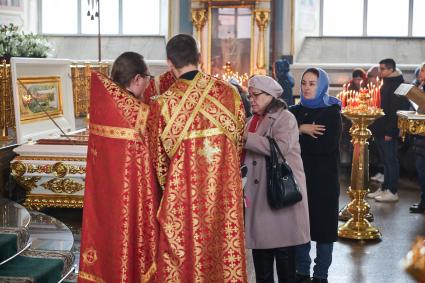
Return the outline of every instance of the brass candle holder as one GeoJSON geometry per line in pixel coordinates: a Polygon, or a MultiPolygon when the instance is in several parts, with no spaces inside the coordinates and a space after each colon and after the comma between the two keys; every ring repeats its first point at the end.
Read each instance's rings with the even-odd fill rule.
{"type": "Polygon", "coordinates": [[[342,114],[353,122],[350,131],[352,138],[353,150],[353,154],[351,176],[351,183],[347,192],[350,197],[351,201],[347,206],[347,210],[352,217],[347,222],[339,227],[338,232],[339,237],[359,240],[376,239],[380,238],[381,234],[377,228],[371,225],[367,218],[370,214],[370,205],[366,202],[365,197],[369,191],[368,189],[369,181],[369,162],[368,139],[372,136],[371,132],[367,127],[376,119],[384,115],[383,111],[371,99],[370,91],[366,89],[362,89],[355,97],[354,103],[351,103],[342,109],[342,114]]]}

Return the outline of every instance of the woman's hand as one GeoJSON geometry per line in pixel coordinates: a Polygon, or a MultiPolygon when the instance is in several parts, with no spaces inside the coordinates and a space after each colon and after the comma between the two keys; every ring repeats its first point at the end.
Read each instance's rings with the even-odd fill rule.
{"type": "Polygon", "coordinates": [[[316,138],[321,135],[323,135],[324,131],[326,130],[324,125],[308,124],[303,124],[299,126],[299,130],[300,134],[305,134],[309,135],[314,138],[316,138]]]}

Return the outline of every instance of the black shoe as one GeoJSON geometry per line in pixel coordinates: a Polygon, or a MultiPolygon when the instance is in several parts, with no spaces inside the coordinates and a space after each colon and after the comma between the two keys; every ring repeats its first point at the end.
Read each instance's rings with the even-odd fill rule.
{"type": "Polygon", "coordinates": [[[310,283],[311,281],[311,279],[309,275],[305,275],[297,273],[296,276],[296,283],[310,283]]]}
{"type": "Polygon", "coordinates": [[[420,201],[422,202],[414,204],[409,208],[409,209],[411,213],[425,213],[425,202],[420,201]]]}
{"type": "Polygon", "coordinates": [[[324,279],[313,277],[311,282],[314,283],[328,283],[328,280],[326,279],[324,279]]]}

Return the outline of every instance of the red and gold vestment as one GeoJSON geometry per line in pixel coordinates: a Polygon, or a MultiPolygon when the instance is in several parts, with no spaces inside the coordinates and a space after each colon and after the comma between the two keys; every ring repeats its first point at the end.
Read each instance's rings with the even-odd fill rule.
{"type": "Polygon", "coordinates": [[[149,84],[144,93],[142,101],[147,104],[150,104],[152,99],[168,90],[171,85],[177,80],[171,71],[168,71],[164,73],[157,76],[156,76],[149,81],[149,84]]]}
{"type": "Polygon", "coordinates": [[[158,238],[158,225],[156,219],[156,214],[159,203],[158,189],[148,148],[146,125],[149,109],[147,105],[142,103],[122,89],[109,79],[99,73],[92,73],[91,86],[89,138],[86,173],[86,184],[84,196],[84,203],[79,278],[78,282],[109,282],[113,283],[122,282],[155,282],[154,275],[156,271],[156,257],[158,238]]]}
{"type": "Polygon", "coordinates": [[[163,190],[163,194],[157,217],[160,225],[160,237],[158,253],[158,282],[247,282],[243,214],[243,196],[239,164],[242,145],[242,138],[245,116],[240,97],[236,90],[228,84],[199,71],[193,80],[178,79],[166,92],[151,103],[151,111],[148,125],[150,134],[150,148],[157,175],[163,190]]]}

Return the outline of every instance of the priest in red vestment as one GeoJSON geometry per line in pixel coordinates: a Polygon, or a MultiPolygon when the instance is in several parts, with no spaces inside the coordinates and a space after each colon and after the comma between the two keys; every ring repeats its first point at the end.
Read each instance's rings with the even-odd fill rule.
{"type": "Polygon", "coordinates": [[[113,81],[99,73],[92,73],[91,82],[89,140],[87,160],[81,245],[80,256],[79,282],[155,282],[157,244],[158,240],[158,228],[156,217],[159,201],[157,182],[153,173],[151,160],[148,148],[146,126],[149,108],[137,98],[147,86],[149,77],[142,55],[132,52],[126,52],[116,59],[112,71],[113,81]],[[127,64],[117,64],[123,61],[127,64]]]}
{"type": "Polygon", "coordinates": [[[245,117],[242,103],[237,90],[227,83],[197,70],[199,54],[195,40],[190,36],[181,34],[172,38],[167,44],[167,57],[170,68],[178,79],[167,91],[152,102],[148,126],[150,135],[150,148],[157,176],[163,191],[162,198],[157,216],[160,227],[160,238],[158,252],[158,282],[247,282],[243,214],[243,196],[240,172],[240,157],[242,146],[242,137],[245,117]]]}
{"type": "Polygon", "coordinates": [[[174,75],[171,71],[167,71],[150,79],[149,84],[146,89],[143,95],[142,101],[147,104],[151,103],[152,99],[155,99],[156,96],[161,95],[176,81],[176,79],[174,75]]]}

